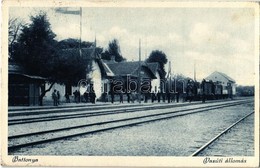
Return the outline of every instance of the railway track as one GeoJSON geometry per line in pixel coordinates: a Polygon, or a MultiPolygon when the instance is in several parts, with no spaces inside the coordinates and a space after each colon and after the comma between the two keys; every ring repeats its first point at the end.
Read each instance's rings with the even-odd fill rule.
{"type": "MultiPolygon", "coordinates": [[[[34,117],[28,117],[27,114],[28,112],[25,113],[23,117],[22,118],[20,113],[17,118],[17,116],[9,116],[8,123],[8,125],[26,124],[29,123],[37,122],[52,121],[57,120],[72,119],[85,117],[89,117],[105,115],[117,114],[124,113],[144,111],[156,109],[166,109],[176,107],[185,106],[189,106],[190,104],[161,104],[151,104],[147,105],[132,105],[111,107],[111,106],[100,109],[93,109],[89,106],[86,111],[86,106],[85,108],[81,109],[84,111],[78,112],[70,111],[70,114],[66,114],[69,112],[58,113],[57,115],[57,111],[52,114],[47,113],[41,114],[41,110],[37,115],[33,111],[34,117]]],[[[231,101],[234,102],[247,102],[251,100],[241,100],[239,101],[231,101]]],[[[229,102],[224,102],[227,103],[231,103],[229,102]]],[[[61,109],[58,110],[61,112],[61,109]]]]}
{"type": "MultiPolygon", "coordinates": [[[[46,110],[46,107],[42,107],[28,108],[20,108],[8,109],[8,117],[23,116],[37,115],[54,114],[67,113],[69,114],[74,112],[77,111],[77,112],[91,110],[110,109],[119,108],[123,107],[126,108],[131,107],[135,107],[140,106],[138,107],[153,106],[161,106],[162,104],[155,103],[135,104],[129,103],[131,104],[110,104],[104,103],[106,104],[89,104],[73,106],[57,106],[59,107],[54,106],[48,107],[48,110],[46,110]]],[[[192,105],[197,104],[201,104],[201,102],[200,101],[196,101],[194,102],[183,104],[175,104],[176,108],[178,106],[192,105]]],[[[224,102],[227,100],[209,100],[211,101],[206,101],[205,105],[206,104],[214,102],[224,102]]],[[[249,99],[242,99],[245,100],[251,100],[249,99]]],[[[171,104],[166,104],[169,105],[173,105],[171,104]]]]}
{"type": "Polygon", "coordinates": [[[148,106],[145,104],[104,104],[84,104],[86,105],[70,106],[58,106],[48,107],[48,110],[47,110],[43,107],[44,108],[20,109],[11,109],[8,111],[8,115],[9,117],[18,116],[23,116],[40,115],[52,114],[67,113],[69,114],[76,111],[78,112],[81,111],[93,110],[108,109],[112,109],[116,107],[125,107],[144,106],[148,106]]]}
{"type": "Polygon", "coordinates": [[[213,145],[221,138],[230,132],[235,127],[243,121],[250,116],[254,114],[254,111],[250,113],[240,119],[231,125],[221,132],[216,136],[202,146],[191,155],[192,157],[197,156],[199,156],[213,145]]]}
{"type": "Polygon", "coordinates": [[[146,123],[182,116],[201,112],[233,106],[249,103],[248,101],[240,101],[238,102],[233,102],[215,105],[208,105],[204,107],[184,109],[180,110],[167,109],[160,113],[156,114],[148,114],[140,116],[134,117],[127,117],[122,119],[116,120],[110,120],[88,124],[81,125],[72,127],[66,127],[58,129],[54,129],[37,132],[10,136],[8,138],[8,151],[14,151],[23,147],[26,147],[44,143],[48,143],[54,141],[61,140],[78,136],[90,134],[111,130],[127,127],[133,126],[146,123]]]}

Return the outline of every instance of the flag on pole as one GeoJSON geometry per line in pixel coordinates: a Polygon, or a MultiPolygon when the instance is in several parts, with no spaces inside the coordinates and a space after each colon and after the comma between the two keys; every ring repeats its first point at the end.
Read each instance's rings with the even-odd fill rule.
{"type": "Polygon", "coordinates": [[[80,32],[79,47],[79,54],[81,58],[82,56],[81,42],[82,34],[82,9],[81,7],[79,8],[63,7],[59,7],[61,8],[55,8],[55,12],[58,13],[65,14],[76,15],[80,15],[80,32]]]}
{"type": "Polygon", "coordinates": [[[82,38],[81,40],[82,36],[82,9],[80,6],[80,12],[79,10],[80,14],[79,12],[80,16],[80,41],[79,45],[80,57],[82,57],[81,43],[82,38]]]}
{"type": "Polygon", "coordinates": [[[77,15],[81,15],[81,7],[80,9],[68,7],[62,7],[58,8],[55,8],[55,12],[57,13],[66,14],[77,15]]]}

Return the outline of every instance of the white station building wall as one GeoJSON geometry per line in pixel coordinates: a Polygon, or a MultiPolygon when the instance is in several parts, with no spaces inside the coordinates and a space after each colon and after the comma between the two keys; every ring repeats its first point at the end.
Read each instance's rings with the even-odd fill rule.
{"type": "MultiPolygon", "coordinates": [[[[63,85],[55,83],[49,92],[46,93],[43,99],[43,100],[47,100],[48,101],[52,100],[52,94],[55,89],[60,92],[60,97],[61,95],[60,99],[61,101],[65,101],[65,85],[63,85]]],[[[78,87],[72,87],[72,95],[70,96],[73,96],[73,92],[76,90],[78,90],[78,87]]],[[[45,89],[48,89],[50,86],[50,84],[48,83],[45,84],[45,89]]]]}
{"type": "Polygon", "coordinates": [[[151,92],[153,92],[157,93],[160,89],[160,76],[158,72],[156,72],[156,79],[153,79],[151,82],[151,92]]]}
{"type": "Polygon", "coordinates": [[[102,80],[101,71],[98,65],[95,61],[93,61],[92,68],[93,71],[92,72],[90,76],[91,78],[91,82],[93,82],[93,85],[96,96],[96,98],[100,98],[102,94],[102,80]]]}

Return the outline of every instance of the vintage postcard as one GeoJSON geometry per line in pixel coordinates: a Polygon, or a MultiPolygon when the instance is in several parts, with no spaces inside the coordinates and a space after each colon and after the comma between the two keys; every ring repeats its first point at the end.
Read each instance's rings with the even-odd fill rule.
{"type": "Polygon", "coordinates": [[[75,166],[106,167],[110,166],[131,167],[259,167],[259,2],[209,2],[151,1],[101,1],[49,0],[45,1],[33,0],[4,0],[2,6],[1,101],[1,166],[75,166]]]}

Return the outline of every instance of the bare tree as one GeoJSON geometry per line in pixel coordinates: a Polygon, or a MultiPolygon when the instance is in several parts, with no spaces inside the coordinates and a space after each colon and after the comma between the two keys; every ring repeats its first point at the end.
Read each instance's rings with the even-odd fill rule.
{"type": "Polygon", "coordinates": [[[22,28],[24,24],[23,21],[18,18],[10,18],[8,22],[8,37],[9,53],[9,59],[13,57],[12,56],[14,50],[13,48],[15,43],[16,43],[20,33],[21,29],[22,28]]]}

